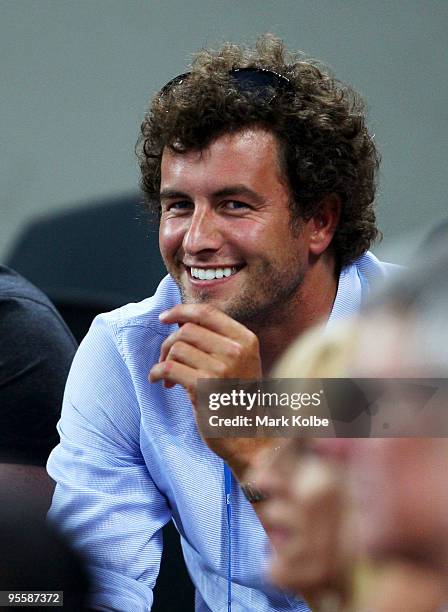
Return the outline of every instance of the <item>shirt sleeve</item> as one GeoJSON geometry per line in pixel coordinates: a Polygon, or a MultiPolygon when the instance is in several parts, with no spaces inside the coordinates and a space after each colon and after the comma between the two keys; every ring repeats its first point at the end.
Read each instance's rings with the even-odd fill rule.
{"type": "Polygon", "coordinates": [[[68,380],[64,400],[61,419],[58,426],[61,442],[51,454],[48,464],[48,472],[57,484],[49,517],[63,529],[77,549],[86,557],[95,584],[90,605],[95,609],[136,612],[150,609],[153,601],[152,590],[159,570],[162,544],[161,527],[172,517],[166,500],[153,481],[142,456],[140,448],[140,412],[131,377],[120,350],[117,338],[106,317],[98,317],[76,354],[68,380]]]}

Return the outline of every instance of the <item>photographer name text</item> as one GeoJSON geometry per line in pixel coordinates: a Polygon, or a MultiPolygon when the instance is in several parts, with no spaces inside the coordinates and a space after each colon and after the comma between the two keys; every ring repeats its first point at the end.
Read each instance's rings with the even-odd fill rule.
{"type": "Polygon", "coordinates": [[[279,417],[270,417],[266,415],[251,417],[242,415],[238,415],[233,417],[220,417],[217,415],[213,415],[208,418],[210,427],[269,427],[273,428],[294,427],[328,427],[330,423],[329,419],[320,417],[313,415],[304,417],[301,415],[295,415],[288,417],[283,415],[279,417]]]}

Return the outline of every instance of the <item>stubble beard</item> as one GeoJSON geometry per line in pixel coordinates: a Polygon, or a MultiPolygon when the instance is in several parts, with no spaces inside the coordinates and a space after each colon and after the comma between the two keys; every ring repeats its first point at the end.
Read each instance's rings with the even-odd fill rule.
{"type": "Polygon", "coordinates": [[[206,289],[201,289],[193,296],[186,293],[185,288],[179,277],[172,275],[180,290],[182,302],[186,304],[198,303],[207,303],[215,306],[233,319],[253,330],[259,329],[281,323],[287,315],[288,309],[292,302],[297,299],[306,274],[297,261],[295,271],[281,274],[270,262],[263,262],[256,276],[256,288],[252,283],[238,295],[232,297],[223,303],[219,300],[215,300],[211,292],[206,289]]]}

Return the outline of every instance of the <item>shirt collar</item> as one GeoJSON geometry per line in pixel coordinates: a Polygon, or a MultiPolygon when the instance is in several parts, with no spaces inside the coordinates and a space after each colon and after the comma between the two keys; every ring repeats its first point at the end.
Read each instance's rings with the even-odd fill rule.
{"type": "Polygon", "coordinates": [[[330,316],[327,323],[327,328],[331,326],[337,321],[351,316],[359,312],[362,301],[362,286],[360,276],[356,264],[352,264],[342,269],[339,276],[338,287],[335,299],[330,316]]]}

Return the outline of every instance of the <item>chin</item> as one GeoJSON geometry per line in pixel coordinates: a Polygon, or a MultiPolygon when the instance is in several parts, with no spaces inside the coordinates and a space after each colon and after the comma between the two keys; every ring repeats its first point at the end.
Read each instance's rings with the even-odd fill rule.
{"type": "Polygon", "coordinates": [[[205,290],[194,294],[188,293],[184,290],[183,286],[178,283],[181,294],[183,304],[208,304],[223,312],[236,321],[242,321],[244,314],[243,308],[238,304],[233,304],[231,300],[212,296],[205,290]]]}
{"type": "Polygon", "coordinates": [[[300,587],[296,584],[297,578],[294,573],[291,576],[291,564],[288,564],[272,562],[269,571],[269,580],[279,589],[295,593],[299,593],[300,587]]]}

